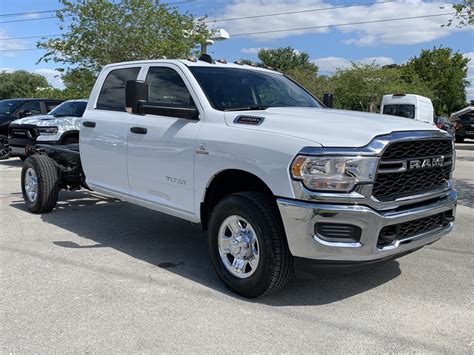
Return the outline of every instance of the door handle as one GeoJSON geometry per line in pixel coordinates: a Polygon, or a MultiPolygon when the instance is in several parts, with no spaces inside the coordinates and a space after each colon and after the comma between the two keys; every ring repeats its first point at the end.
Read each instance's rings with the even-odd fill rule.
{"type": "Polygon", "coordinates": [[[147,128],[141,127],[131,127],[130,130],[132,133],[139,134],[146,134],[147,132],[147,128]]]}
{"type": "Polygon", "coordinates": [[[90,121],[84,121],[83,124],[84,127],[95,128],[96,126],[96,122],[90,121]]]}

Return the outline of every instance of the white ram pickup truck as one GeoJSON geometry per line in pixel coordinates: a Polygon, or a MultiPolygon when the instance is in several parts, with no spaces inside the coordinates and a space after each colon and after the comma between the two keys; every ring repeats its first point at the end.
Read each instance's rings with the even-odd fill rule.
{"type": "Polygon", "coordinates": [[[451,185],[455,159],[452,139],[446,132],[419,122],[393,117],[327,108],[297,83],[277,72],[236,63],[215,62],[208,56],[195,60],[149,60],[107,65],[99,75],[82,118],[79,145],[59,146],[39,146],[37,153],[26,160],[22,172],[22,190],[26,205],[34,214],[54,210],[60,189],[86,188],[202,225],[208,231],[210,254],[217,273],[228,288],[245,297],[257,297],[281,288],[291,276],[295,260],[309,259],[324,263],[360,264],[395,258],[435,242],[453,229],[457,196],[451,185]]]}

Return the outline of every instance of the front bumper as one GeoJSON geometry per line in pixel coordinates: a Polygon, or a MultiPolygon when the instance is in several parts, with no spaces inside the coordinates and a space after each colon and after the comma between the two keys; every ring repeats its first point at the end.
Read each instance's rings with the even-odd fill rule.
{"type": "Polygon", "coordinates": [[[281,198],[277,201],[284,225],[290,250],[293,256],[317,260],[336,261],[366,261],[382,259],[406,253],[432,243],[451,231],[453,227],[452,221],[443,226],[402,239],[396,240],[391,244],[382,247],[378,246],[379,235],[384,227],[416,220],[446,212],[452,211],[452,216],[455,215],[457,196],[456,191],[451,191],[447,196],[421,206],[419,204],[412,208],[406,207],[391,211],[377,211],[369,207],[360,205],[332,204],[306,202],[281,198]],[[324,223],[349,224],[359,227],[362,231],[358,242],[351,243],[345,242],[329,242],[319,238],[315,231],[315,223],[324,223]]]}

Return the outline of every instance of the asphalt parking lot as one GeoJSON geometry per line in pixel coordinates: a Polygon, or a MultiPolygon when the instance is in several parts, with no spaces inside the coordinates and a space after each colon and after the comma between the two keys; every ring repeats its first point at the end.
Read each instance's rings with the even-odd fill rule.
{"type": "Polygon", "coordinates": [[[455,185],[459,193],[457,220],[453,233],[434,244],[400,259],[359,271],[321,271],[316,274],[299,272],[286,290],[268,297],[252,300],[240,298],[226,290],[213,271],[207,250],[206,236],[198,226],[117,200],[86,192],[62,192],[57,209],[50,214],[34,215],[26,211],[21,195],[20,182],[21,161],[17,158],[0,162],[0,312],[0,348],[2,353],[129,352],[292,352],[394,352],[473,353],[474,342],[473,281],[474,189],[474,140],[457,145],[455,185]]]}

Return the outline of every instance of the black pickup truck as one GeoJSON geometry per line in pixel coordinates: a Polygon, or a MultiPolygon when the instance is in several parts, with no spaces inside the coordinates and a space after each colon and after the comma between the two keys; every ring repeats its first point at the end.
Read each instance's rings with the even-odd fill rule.
{"type": "Polygon", "coordinates": [[[451,121],[454,122],[455,134],[456,142],[461,143],[467,138],[474,139],[474,109],[473,105],[455,113],[451,117],[451,121]]]}
{"type": "Polygon", "coordinates": [[[28,98],[21,99],[14,99],[0,100],[0,160],[8,158],[10,151],[8,143],[8,130],[11,122],[17,119],[37,115],[46,114],[58,105],[64,101],[62,100],[28,98]]]}

